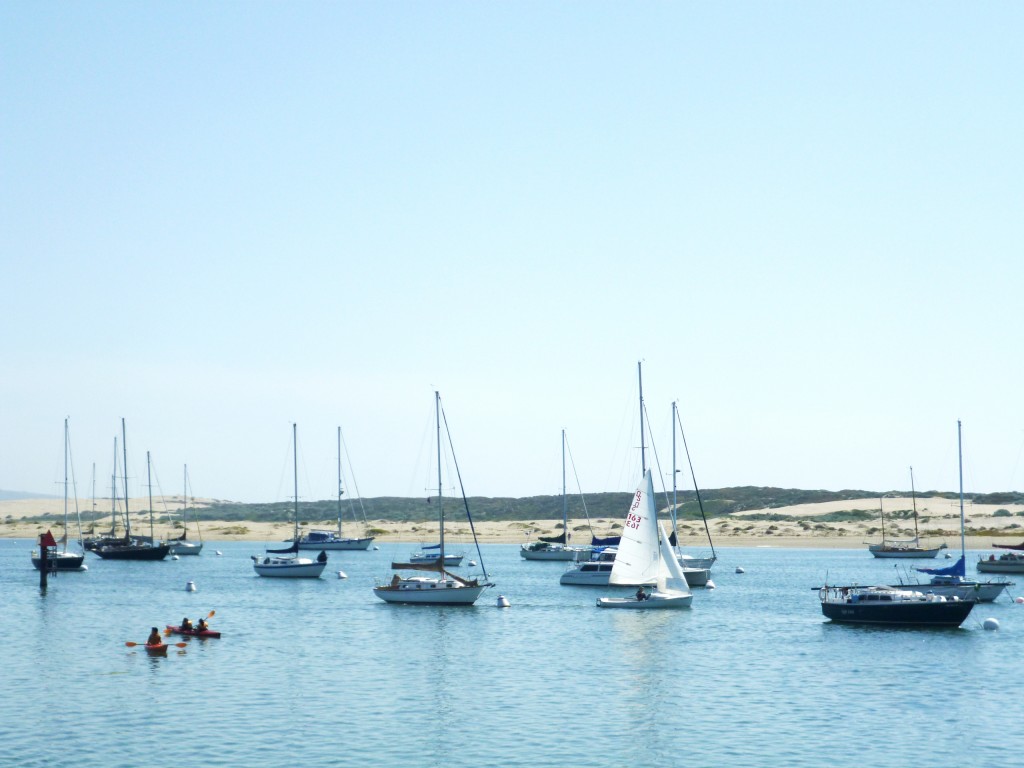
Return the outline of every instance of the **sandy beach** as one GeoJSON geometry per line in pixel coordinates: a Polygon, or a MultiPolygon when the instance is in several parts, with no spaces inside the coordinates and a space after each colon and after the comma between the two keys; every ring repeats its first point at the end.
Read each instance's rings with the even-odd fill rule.
{"type": "MultiPolygon", "coordinates": [[[[858,549],[881,539],[879,519],[856,522],[825,522],[821,516],[850,511],[877,509],[877,502],[862,499],[774,508],[734,514],[708,521],[715,547],[744,547],[757,546],[858,549]],[[776,521],[754,519],[765,514],[796,519],[776,521]]],[[[965,510],[968,549],[990,549],[993,542],[1018,543],[1024,540],[1024,504],[985,505],[966,503],[965,510]]],[[[63,499],[0,501],[0,538],[35,538],[49,528],[59,535],[60,523],[38,523],[39,515],[62,515],[63,499]]],[[[920,535],[931,544],[946,542],[953,550],[959,547],[959,502],[953,498],[917,498],[920,535]]],[[[203,540],[279,542],[292,536],[293,523],[205,520],[201,523],[203,540]]],[[[561,520],[537,520],[521,521],[489,521],[475,524],[478,537],[482,543],[519,543],[560,532],[561,520]]],[[[385,520],[371,520],[367,526],[379,542],[429,543],[436,541],[437,523],[403,523],[385,520]]],[[[702,522],[689,521],[681,526],[681,542],[684,546],[707,547],[707,537],[702,522]]],[[[887,520],[887,535],[903,538],[913,535],[913,519],[887,520]]],[[[622,521],[600,517],[592,522],[598,535],[617,535],[622,521]]],[[[472,539],[466,522],[454,522],[445,526],[448,537],[461,542],[472,539]]],[[[149,534],[149,511],[132,514],[133,530],[149,534]]],[[[886,515],[910,509],[910,499],[886,499],[886,515]]],[[[156,514],[156,536],[168,536],[173,530],[165,512],[156,514]]],[[[589,542],[589,530],[579,520],[569,522],[578,543],[589,542]]],[[[330,529],[336,524],[327,520],[311,524],[309,528],[330,529]]],[[[175,508],[173,502],[154,499],[154,508],[175,508]]],[[[132,500],[130,509],[146,510],[146,500],[132,500]]],[[[79,500],[79,510],[91,509],[91,501],[79,500]]],[[[346,533],[362,535],[348,524],[346,533]]],[[[97,531],[103,531],[106,522],[97,525],[97,531]]]]}

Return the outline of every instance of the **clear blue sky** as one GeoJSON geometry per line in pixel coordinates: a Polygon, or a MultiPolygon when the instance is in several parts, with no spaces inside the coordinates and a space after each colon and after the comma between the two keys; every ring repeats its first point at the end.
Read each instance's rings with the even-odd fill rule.
{"type": "Polygon", "coordinates": [[[104,486],[121,417],[127,418],[131,482],[141,483],[149,449],[164,492],[176,493],[187,462],[197,496],[264,502],[290,496],[290,423],[299,423],[302,497],[327,499],[333,492],[335,429],[342,425],[361,495],[425,495],[433,389],[442,392],[468,494],[517,496],[561,492],[560,429],[566,428],[583,491],[633,490],[639,477],[635,362],[644,360],[645,393],[664,470],[671,461],[670,402],[677,398],[700,485],[907,489],[912,464],[918,489],[956,489],[956,419],[964,420],[966,491],[1024,488],[1024,190],[1024,7],[1016,3],[616,3],[582,2],[26,3],[0,2],[0,257],[3,305],[0,351],[0,489],[53,493],[62,471],[62,421],[69,415],[79,492],[87,497],[92,461],[104,486]]]}

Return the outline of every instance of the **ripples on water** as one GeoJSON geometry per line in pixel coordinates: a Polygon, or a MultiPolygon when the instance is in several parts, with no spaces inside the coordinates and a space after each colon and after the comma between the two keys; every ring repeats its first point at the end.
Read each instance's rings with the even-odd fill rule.
{"type": "Polygon", "coordinates": [[[0,540],[0,570],[8,620],[0,630],[3,670],[1,766],[45,766],[279,765],[330,766],[670,766],[912,766],[962,763],[1006,765],[1020,759],[1018,666],[1024,651],[1024,607],[1007,599],[977,608],[960,631],[850,628],[824,622],[813,587],[829,577],[871,584],[891,580],[893,567],[863,552],[723,548],[713,574],[718,589],[697,591],[691,611],[644,613],[596,609],[595,598],[612,590],[559,586],[562,563],[522,562],[514,545],[485,546],[485,559],[497,585],[472,608],[387,606],[370,592],[376,578],[387,578],[393,546],[374,552],[333,553],[324,578],[313,582],[254,577],[248,557],[259,548],[243,543],[208,543],[203,556],[159,563],[124,563],[88,557],[89,572],[57,575],[42,598],[26,541],[0,540]],[[211,611],[222,640],[189,641],[186,650],[156,660],[123,644],[144,641],[149,628],[211,611]],[[983,631],[981,620],[998,617],[1001,631],[983,631]],[[513,603],[506,611],[494,607],[499,592],[513,603]],[[184,592],[190,579],[199,591],[184,592]]]}

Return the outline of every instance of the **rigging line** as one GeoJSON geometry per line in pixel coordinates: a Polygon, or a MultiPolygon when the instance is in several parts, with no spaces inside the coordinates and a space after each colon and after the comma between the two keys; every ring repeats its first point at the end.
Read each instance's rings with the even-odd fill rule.
{"type": "MultiPolygon", "coordinates": [[[[349,471],[352,481],[352,486],[356,494],[364,524],[366,524],[366,515],[361,494],[359,490],[347,445],[343,434],[343,430],[339,427],[339,431],[341,435],[342,446],[345,459],[348,465],[349,471]]],[[[350,509],[353,513],[353,518],[355,518],[354,509],[354,502],[349,495],[350,509]]]]}
{"type": "Polygon", "coordinates": [[[646,402],[643,402],[643,417],[646,423],[648,435],[650,442],[651,451],[654,455],[654,463],[657,467],[657,471],[662,487],[662,491],[665,497],[667,506],[670,504],[660,462],[660,458],[654,442],[653,431],[650,421],[649,414],[647,409],[646,402]]]}
{"type": "Polygon", "coordinates": [[[72,486],[74,494],[74,500],[75,512],[78,523],[79,533],[79,542],[82,543],[83,535],[81,529],[81,519],[78,504],[77,483],[75,477],[73,458],[73,454],[71,445],[70,432],[67,432],[67,443],[68,461],[70,466],[72,486]]]}
{"type": "Polygon", "coordinates": [[[461,477],[461,473],[457,461],[444,407],[442,405],[441,410],[442,419],[444,422],[445,430],[451,452],[451,458],[454,465],[465,510],[474,540],[475,547],[477,551],[479,560],[485,581],[489,581],[489,579],[472,518],[461,477]]]}
{"type": "Polygon", "coordinates": [[[576,480],[577,488],[590,531],[592,536],[594,535],[592,524],[578,477],[578,476],[568,439],[566,437],[566,450],[570,460],[570,464],[572,467],[574,479],[576,480]]]}
{"type": "Polygon", "coordinates": [[[690,469],[692,479],[694,484],[696,497],[706,531],[713,556],[717,557],[714,547],[707,519],[703,505],[691,458],[689,452],[684,430],[682,426],[678,408],[676,410],[676,420],[678,424],[688,465],[690,469]]]}

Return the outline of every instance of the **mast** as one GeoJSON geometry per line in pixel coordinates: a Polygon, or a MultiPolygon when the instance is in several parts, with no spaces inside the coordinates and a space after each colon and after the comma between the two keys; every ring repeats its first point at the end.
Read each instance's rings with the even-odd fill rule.
{"type": "Polygon", "coordinates": [[[675,428],[677,416],[677,401],[672,401],[672,442],[673,491],[672,504],[672,532],[678,544],[677,519],[677,473],[678,475],[676,456],[676,430],[675,428]]]}
{"type": "Polygon", "coordinates": [[[64,552],[67,553],[68,506],[68,418],[66,417],[64,421],[64,552]]]}
{"type": "Polygon", "coordinates": [[[147,481],[148,489],[149,511],[151,533],[150,534],[150,541],[155,544],[154,520],[152,498],[151,468],[150,453],[151,452],[147,451],[147,481]]]}
{"type": "Polygon", "coordinates": [[[297,425],[293,422],[293,467],[294,489],[294,541],[298,543],[299,537],[299,531],[298,522],[299,518],[298,497],[297,470],[297,425]]]}
{"type": "Polygon", "coordinates": [[[125,514],[126,540],[130,540],[130,524],[127,475],[126,435],[125,420],[122,416],[122,449],[124,456],[124,462],[123,466],[124,472],[124,482],[125,504],[126,509],[125,514]]]}
{"type": "Polygon", "coordinates": [[[561,434],[562,440],[562,465],[563,487],[562,491],[563,521],[563,546],[569,546],[569,535],[567,525],[567,506],[566,483],[565,443],[565,430],[563,429],[561,434]]]}
{"type": "Polygon", "coordinates": [[[957,423],[958,431],[958,454],[959,476],[959,492],[960,512],[961,534],[961,546],[962,556],[965,562],[965,533],[964,528],[965,520],[964,505],[963,482],[962,455],[962,439],[961,435],[962,431],[960,419],[957,423]]]}
{"type": "Polygon", "coordinates": [[[110,535],[112,538],[116,532],[116,499],[117,495],[116,472],[116,468],[118,460],[117,447],[117,439],[115,435],[114,441],[113,462],[111,493],[112,510],[112,525],[110,535]]]}
{"type": "Polygon", "coordinates": [[[184,538],[187,538],[187,489],[188,485],[187,480],[187,463],[183,470],[183,490],[182,503],[181,518],[184,538]]]}
{"type": "Polygon", "coordinates": [[[341,486],[341,427],[338,427],[338,538],[341,539],[341,495],[345,493],[341,486]]]}
{"type": "Polygon", "coordinates": [[[915,530],[915,545],[919,547],[919,542],[918,519],[916,507],[916,497],[913,476],[913,470],[911,465],[910,470],[910,474],[912,490],[912,500],[915,530]]]}
{"type": "Polygon", "coordinates": [[[886,543],[885,531],[884,524],[884,516],[883,497],[880,496],[880,512],[882,535],[882,546],[885,547],[886,543]]]}
{"type": "Polygon", "coordinates": [[[642,476],[646,474],[645,445],[644,422],[644,407],[642,389],[642,363],[638,360],[639,403],[640,415],[641,458],[642,466],[642,476]]]}
{"type": "Polygon", "coordinates": [[[438,482],[439,537],[439,566],[443,579],[444,567],[445,550],[444,543],[444,520],[442,496],[441,446],[440,417],[440,398],[439,391],[435,391],[435,412],[437,435],[437,458],[438,482]]]}

